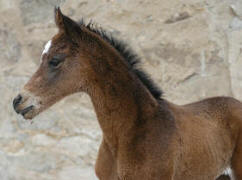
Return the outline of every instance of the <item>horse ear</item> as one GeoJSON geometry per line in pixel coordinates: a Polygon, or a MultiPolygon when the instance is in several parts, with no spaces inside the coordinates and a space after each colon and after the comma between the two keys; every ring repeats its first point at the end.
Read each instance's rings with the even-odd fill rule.
{"type": "Polygon", "coordinates": [[[55,20],[56,24],[60,31],[64,32],[74,43],[82,33],[82,30],[80,26],[74,21],[70,18],[66,16],[63,14],[62,13],[59,7],[56,7],[55,10],[55,20]]]}
{"type": "Polygon", "coordinates": [[[64,17],[60,9],[60,7],[55,7],[55,12],[54,10],[55,14],[55,21],[56,25],[59,29],[60,30],[64,30],[65,28],[64,21],[64,17]]]}

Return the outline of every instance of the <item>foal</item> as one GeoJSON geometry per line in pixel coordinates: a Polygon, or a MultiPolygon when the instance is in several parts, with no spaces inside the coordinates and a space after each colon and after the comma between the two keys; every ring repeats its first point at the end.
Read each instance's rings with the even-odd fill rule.
{"type": "Polygon", "coordinates": [[[205,180],[226,179],[226,176],[218,177],[225,172],[231,179],[242,180],[242,104],[233,98],[223,97],[215,97],[191,104],[180,106],[170,103],[161,97],[162,93],[146,75],[135,66],[138,61],[137,56],[131,53],[122,43],[107,35],[104,31],[96,29],[90,24],[77,23],[61,13],[58,7],[55,11],[55,21],[59,31],[46,45],[42,55],[42,61],[40,67],[13,102],[14,109],[26,119],[31,119],[64,97],[77,92],[84,92],[90,95],[101,128],[103,133],[103,137],[96,164],[96,173],[100,180],[205,180]]]}

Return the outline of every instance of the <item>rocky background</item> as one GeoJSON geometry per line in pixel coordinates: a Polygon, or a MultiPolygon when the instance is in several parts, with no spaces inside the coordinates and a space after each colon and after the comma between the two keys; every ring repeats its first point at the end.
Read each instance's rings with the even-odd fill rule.
{"type": "Polygon", "coordinates": [[[66,98],[39,116],[32,123],[24,120],[13,111],[12,104],[13,99],[38,66],[41,53],[44,45],[56,32],[53,16],[54,5],[60,4],[64,13],[77,20],[83,17],[87,20],[92,19],[120,38],[127,41],[130,45],[142,58],[142,67],[147,70],[164,91],[164,97],[174,103],[183,104],[209,97],[221,95],[232,96],[242,100],[242,0],[236,0],[121,0],[19,0],[0,0],[0,118],[0,180],[7,180],[89,180],[96,180],[93,168],[101,136],[101,132],[89,98],[85,95],[77,94],[66,98]]]}

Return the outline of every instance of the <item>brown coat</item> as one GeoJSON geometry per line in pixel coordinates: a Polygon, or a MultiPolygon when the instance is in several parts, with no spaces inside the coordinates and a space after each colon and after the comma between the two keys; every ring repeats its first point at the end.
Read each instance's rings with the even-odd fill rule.
{"type": "Polygon", "coordinates": [[[182,106],[175,105],[162,98],[162,94],[145,73],[136,67],[138,59],[136,55],[129,51],[126,46],[101,30],[96,29],[92,24],[86,25],[82,22],[78,24],[61,13],[60,9],[55,10],[55,20],[59,31],[46,46],[42,56],[42,62],[38,70],[24,87],[22,92],[13,102],[15,111],[22,114],[27,119],[31,119],[64,97],[77,92],[85,92],[91,97],[103,135],[102,143],[100,147],[96,165],[96,173],[100,180],[213,180],[217,178],[225,180],[228,176],[221,176],[226,169],[231,178],[242,180],[242,139],[241,135],[242,125],[242,104],[237,100],[227,97],[217,97],[182,106]]]}

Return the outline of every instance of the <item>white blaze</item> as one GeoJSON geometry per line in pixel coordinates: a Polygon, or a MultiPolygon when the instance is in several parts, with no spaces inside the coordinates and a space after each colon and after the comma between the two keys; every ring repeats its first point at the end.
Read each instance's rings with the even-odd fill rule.
{"type": "Polygon", "coordinates": [[[42,53],[42,55],[48,52],[51,46],[51,40],[49,40],[46,44],[42,53]]]}
{"type": "Polygon", "coordinates": [[[42,59],[44,54],[47,53],[48,53],[49,50],[51,46],[51,40],[49,40],[46,44],[42,53],[40,60],[42,63],[43,59],[42,59]]]}

